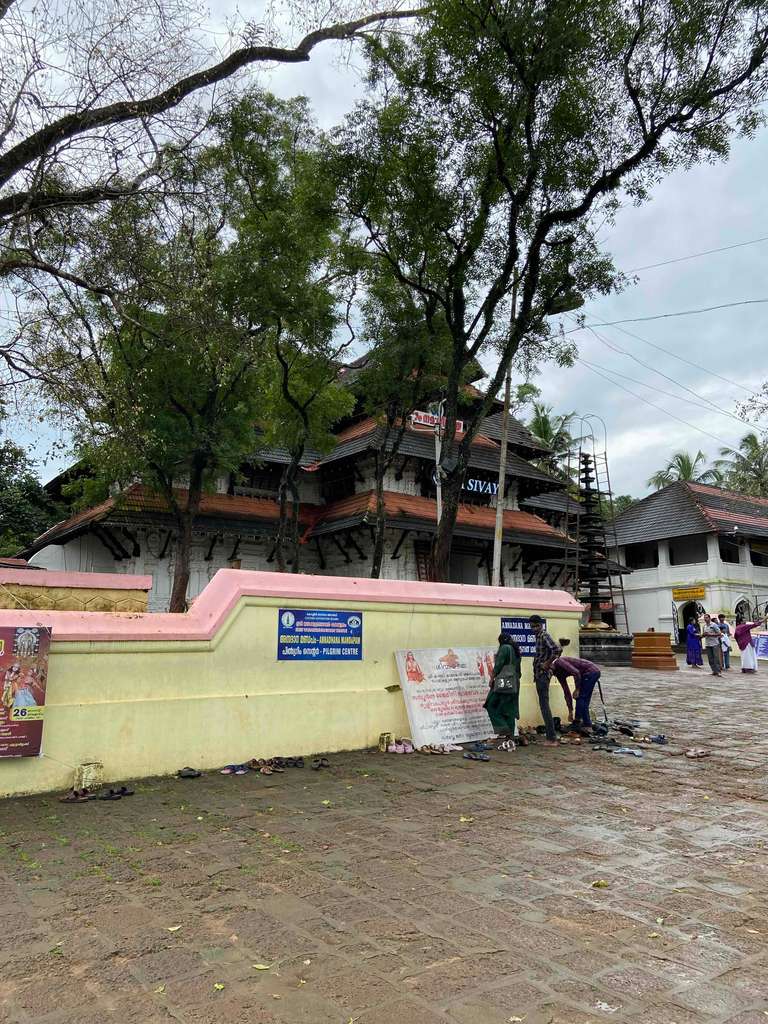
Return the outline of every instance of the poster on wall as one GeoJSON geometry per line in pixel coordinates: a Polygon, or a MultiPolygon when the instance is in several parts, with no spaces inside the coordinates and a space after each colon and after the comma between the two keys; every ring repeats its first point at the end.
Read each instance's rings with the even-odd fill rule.
{"type": "Polygon", "coordinates": [[[277,660],[362,660],[362,644],[363,612],[347,610],[279,608],[278,613],[278,633],[277,660]]]}
{"type": "MultiPolygon", "coordinates": [[[[531,626],[529,618],[520,616],[502,616],[501,621],[501,631],[511,634],[513,639],[518,645],[523,657],[534,657],[536,649],[536,636],[531,626]]],[[[543,630],[547,629],[547,620],[543,618],[543,630]]]]}
{"type": "Polygon", "coordinates": [[[495,648],[467,648],[416,649],[395,651],[395,655],[411,729],[411,736],[415,746],[455,744],[485,738],[493,734],[493,729],[483,705],[489,691],[489,675],[493,667],[495,648]]]}
{"type": "Polygon", "coordinates": [[[759,659],[764,659],[768,660],[768,633],[761,633],[763,634],[758,634],[754,637],[756,657],[759,659]]]}
{"type": "Polygon", "coordinates": [[[0,627],[0,757],[24,757],[39,756],[41,749],[51,631],[47,628],[17,627],[0,627]]]}

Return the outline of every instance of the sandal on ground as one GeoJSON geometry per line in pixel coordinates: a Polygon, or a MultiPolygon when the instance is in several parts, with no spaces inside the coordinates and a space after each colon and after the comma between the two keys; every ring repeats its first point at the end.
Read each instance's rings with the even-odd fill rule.
{"type": "Polygon", "coordinates": [[[260,774],[267,775],[272,775],[273,771],[272,767],[267,764],[263,764],[258,770],[260,774]]]}
{"type": "Polygon", "coordinates": [[[96,795],[85,789],[78,790],[73,788],[69,793],[59,798],[59,802],[66,803],[78,803],[87,802],[95,798],[96,795]]]}
{"type": "Polygon", "coordinates": [[[200,778],[203,773],[190,767],[184,767],[177,772],[177,777],[183,779],[187,779],[200,778]]]}
{"type": "Polygon", "coordinates": [[[477,741],[472,743],[470,749],[476,752],[485,752],[491,750],[492,748],[489,744],[482,741],[477,741]]]}
{"type": "Polygon", "coordinates": [[[491,760],[489,756],[485,753],[477,752],[471,751],[473,752],[465,752],[463,755],[464,759],[476,761],[482,761],[487,762],[491,760]]]}
{"type": "Polygon", "coordinates": [[[497,750],[501,751],[506,752],[514,751],[516,749],[514,740],[509,738],[501,741],[497,746],[497,750]]]}
{"type": "Polygon", "coordinates": [[[392,743],[387,746],[387,752],[391,754],[405,754],[405,749],[402,743],[397,741],[392,743]]]}
{"type": "Polygon", "coordinates": [[[246,774],[250,771],[249,767],[245,764],[240,765],[236,766],[234,774],[241,776],[246,774]]]}
{"type": "Polygon", "coordinates": [[[225,775],[229,775],[234,774],[239,766],[233,764],[225,766],[221,771],[220,769],[220,774],[225,775]]]}
{"type": "Polygon", "coordinates": [[[690,759],[701,759],[710,756],[709,752],[701,748],[692,748],[685,751],[685,756],[690,759]]]}
{"type": "Polygon", "coordinates": [[[102,801],[107,801],[122,800],[122,794],[111,788],[105,793],[100,795],[98,799],[102,801]]]}
{"type": "Polygon", "coordinates": [[[117,791],[121,797],[128,797],[134,795],[135,791],[131,789],[124,785],[121,785],[117,791]]]}
{"type": "Polygon", "coordinates": [[[298,757],[294,759],[296,768],[304,768],[305,766],[304,757],[298,757]]]}

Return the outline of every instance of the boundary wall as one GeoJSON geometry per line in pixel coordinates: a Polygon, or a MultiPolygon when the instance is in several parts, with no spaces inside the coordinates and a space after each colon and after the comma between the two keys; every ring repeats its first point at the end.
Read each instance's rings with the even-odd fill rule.
{"type": "MultiPolygon", "coordinates": [[[[0,759],[0,797],[63,790],[72,785],[74,770],[83,763],[103,762],[105,782],[173,773],[184,765],[209,769],[258,757],[305,755],[374,746],[381,731],[408,736],[409,728],[401,690],[386,690],[400,684],[393,651],[408,648],[495,646],[502,615],[541,613],[554,637],[570,637],[572,651],[577,651],[581,606],[566,592],[227,570],[220,570],[186,614],[0,610],[0,626],[41,625],[53,628],[41,757],[0,759]],[[363,661],[277,661],[278,609],[282,607],[352,610],[363,612],[363,661]]],[[[525,658],[521,691],[521,720],[526,725],[540,722],[530,658],[525,658]]],[[[553,714],[566,713],[560,687],[555,680],[552,690],[553,714]]]]}

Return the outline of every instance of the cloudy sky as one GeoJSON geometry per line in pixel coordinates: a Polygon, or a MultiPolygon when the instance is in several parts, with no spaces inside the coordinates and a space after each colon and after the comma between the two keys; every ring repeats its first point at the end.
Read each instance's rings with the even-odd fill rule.
{"type": "MultiPolygon", "coordinates": [[[[727,415],[768,375],[768,304],[718,310],[697,315],[595,328],[598,334],[585,330],[577,334],[581,362],[566,370],[550,367],[538,381],[545,400],[558,411],[602,416],[607,426],[609,458],[615,493],[647,494],[647,478],[681,448],[715,457],[722,445],[735,445],[748,427],[727,415]]],[[[648,205],[622,210],[614,227],[605,232],[605,243],[625,271],[768,236],[768,133],[766,129],[755,141],[736,144],[729,162],[677,174],[663,182],[648,205]]],[[[633,319],[767,297],[768,241],[638,272],[638,282],[616,296],[589,304],[584,310],[588,323],[633,319]]],[[[261,76],[262,81],[283,97],[303,93],[311,98],[321,124],[329,128],[342,117],[362,91],[353,66],[337,66],[334,44],[325,44],[307,65],[283,67],[261,76]]],[[[63,462],[56,456],[41,467],[41,476],[50,478],[63,462]]],[[[42,458],[51,436],[46,429],[38,435],[37,454],[42,458]]]]}

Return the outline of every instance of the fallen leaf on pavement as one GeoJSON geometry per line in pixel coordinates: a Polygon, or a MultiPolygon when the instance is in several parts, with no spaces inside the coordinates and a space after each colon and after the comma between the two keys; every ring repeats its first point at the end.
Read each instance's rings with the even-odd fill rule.
{"type": "Polygon", "coordinates": [[[609,883],[603,879],[599,879],[591,883],[592,888],[600,889],[609,888],[609,883]]]}
{"type": "Polygon", "coordinates": [[[459,819],[459,822],[464,823],[470,823],[474,821],[474,818],[470,816],[466,816],[462,815],[459,819]]]}
{"type": "Polygon", "coordinates": [[[213,987],[215,991],[220,991],[224,990],[225,986],[224,984],[220,983],[214,983],[213,987]]]}
{"type": "Polygon", "coordinates": [[[254,969],[262,971],[263,970],[269,970],[271,966],[262,963],[258,963],[252,965],[254,969]]]}
{"type": "Polygon", "coordinates": [[[328,807],[331,805],[331,801],[329,800],[324,800],[321,802],[323,806],[328,807]]]}
{"type": "Polygon", "coordinates": [[[651,932],[650,934],[649,932],[648,938],[653,939],[659,938],[660,937],[659,933],[655,932],[651,932]]]}
{"type": "Polygon", "coordinates": [[[162,984],[160,985],[154,989],[154,993],[157,994],[161,994],[165,992],[166,985],[162,984]]]}
{"type": "Polygon", "coordinates": [[[663,917],[657,917],[655,920],[656,923],[660,925],[664,924],[665,918],[663,917]]]}
{"type": "Polygon", "coordinates": [[[171,926],[167,928],[168,931],[172,933],[176,932],[181,929],[181,926],[171,926]]]}

